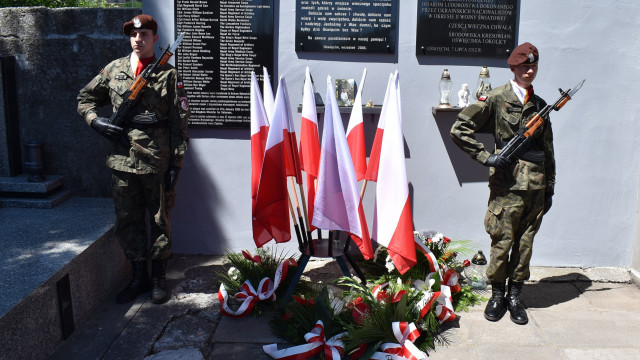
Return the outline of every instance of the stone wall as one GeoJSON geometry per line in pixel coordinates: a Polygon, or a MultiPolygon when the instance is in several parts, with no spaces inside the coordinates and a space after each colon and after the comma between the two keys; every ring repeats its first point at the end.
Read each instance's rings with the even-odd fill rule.
{"type": "MultiPolygon", "coordinates": [[[[85,196],[110,196],[110,172],[104,164],[110,147],[107,140],[97,135],[76,112],[78,91],[87,83],[110,61],[131,51],[127,38],[122,33],[122,24],[140,13],[140,9],[124,8],[103,9],[73,8],[50,9],[43,7],[24,7],[20,8],[0,8],[0,57],[12,56],[16,58],[16,75],[19,137],[22,143],[29,141],[42,141],[44,145],[44,156],[45,174],[63,175],[66,187],[76,195],[85,196]]],[[[111,109],[103,109],[107,117],[111,109]]]]}

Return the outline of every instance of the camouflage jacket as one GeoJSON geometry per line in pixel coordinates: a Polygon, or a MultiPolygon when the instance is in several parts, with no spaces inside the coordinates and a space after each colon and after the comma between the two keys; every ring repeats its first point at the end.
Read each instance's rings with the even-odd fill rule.
{"type": "MultiPolygon", "coordinates": [[[[487,133],[492,134],[496,142],[505,142],[511,139],[522,126],[547,104],[534,93],[534,98],[525,105],[517,97],[510,82],[505,85],[494,89],[489,92],[485,99],[470,105],[460,112],[451,130],[451,135],[454,142],[474,159],[479,162],[484,164],[490,155],[482,143],[476,140],[475,133],[487,133]]],[[[544,163],[535,163],[519,159],[515,165],[508,171],[502,171],[490,168],[489,186],[493,188],[516,190],[525,190],[544,189],[553,195],[555,182],[555,164],[553,144],[553,135],[550,119],[546,118],[542,128],[537,130],[531,150],[544,152],[544,163]]],[[[498,149],[494,148],[492,152],[497,153],[498,149]]]]}
{"type": "MultiPolygon", "coordinates": [[[[134,128],[124,125],[128,145],[123,141],[114,141],[110,154],[107,159],[107,166],[116,170],[138,174],[165,173],[169,166],[181,168],[184,153],[188,144],[187,122],[189,115],[189,109],[186,91],[181,78],[174,67],[168,64],[152,73],[148,87],[142,92],[141,97],[134,109],[133,115],[154,116],[160,125],[153,127],[134,128]]],[[[97,115],[96,108],[112,104],[114,113],[123,100],[122,95],[126,92],[135,80],[130,61],[130,55],[111,62],[81,90],[78,96],[78,112],[89,125],[97,115]]]]}

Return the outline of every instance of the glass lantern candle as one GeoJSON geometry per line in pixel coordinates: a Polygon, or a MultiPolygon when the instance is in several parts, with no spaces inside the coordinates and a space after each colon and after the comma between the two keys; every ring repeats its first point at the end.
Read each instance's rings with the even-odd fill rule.
{"type": "Polygon", "coordinates": [[[480,73],[477,81],[475,95],[476,99],[479,99],[481,96],[486,95],[489,90],[491,90],[491,82],[490,78],[489,69],[485,66],[483,66],[480,73]]]}
{"type": "Polygon", "coordinates": [[[469,266],[464,269],[464,274],[468,284],[474,289],[483,290],[487,288],[488,283],[488,279],[486,275],[487,266],[488,267],[486,258],[480,249],[473,257],[469,266]]]}
{"type": "Polygon", "coordinates": [[[452,108],[450,101],[450,96],[453,84],[449,73],[448,69],[444,69],[439,84],[439,88],[441,97],[440,98],[440,102],[437,108],[452,108]]]}

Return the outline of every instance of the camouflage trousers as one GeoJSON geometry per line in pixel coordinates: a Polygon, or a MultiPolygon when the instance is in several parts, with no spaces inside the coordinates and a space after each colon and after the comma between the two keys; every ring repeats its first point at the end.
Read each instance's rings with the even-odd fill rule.
{"type": "Polygon", "coordinates": [[[545,190],[515,191],[496,189],[492,188],[487,211],[484,222],[486,231],[491,236],[491,244],[490,261],[487,271],[487,277],[492,282],[503,282],[508,279],[519,282],[529,279],[530,275],[529,265],[532,254],[532,247],[535,235],[540,227],[543,215],[545,190]]]}
{"type": "Polygon", "coordinates": [[[148,259],[157,260],[165,260],[171,256],[171,225],[167,203],[167,195],[164,190],[164,174],[134,174],[114,170],[112,174],[112,187],[116,213],[115,236],[128,259],[135,261],[148,259]],[[149,229],[147,229],[147,212],[149,216],[149,229]],[[151,244],[148,244],[148,234],[150,234],[151,244]]]}

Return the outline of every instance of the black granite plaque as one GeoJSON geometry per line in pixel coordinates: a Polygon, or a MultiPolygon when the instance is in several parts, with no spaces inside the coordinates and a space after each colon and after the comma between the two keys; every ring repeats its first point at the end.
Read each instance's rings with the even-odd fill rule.
{"type": "Polygon", "coordinates": [[[518,0],[419,0],[416,45],[416,55],[425,55],[498,58],[507,58],[510,52],[516,45],[516,29],[518,0]]]}
{"type": "Polygon", "coordinates": [[[176,67],[182,76],[188,92],[191,115],[188,126],[195,127],[228,128],[250,128],[250,75],[253,70],[261,80],[264,65],[273,76],[274,42],[274,17],[273,0],[176,0],[175,7],[177,33],[185,32],[185,37],[177,52],[176,59],[176,67]]]}
{"type": "Polygon", "coordinates": [[[299,52],[334,52],[357,53],[375,53],[394,54],[396,50],[396,32],[398,0],[341,1],[309,0],[296,0],[296,41],[295,50],[299,52]]]}

